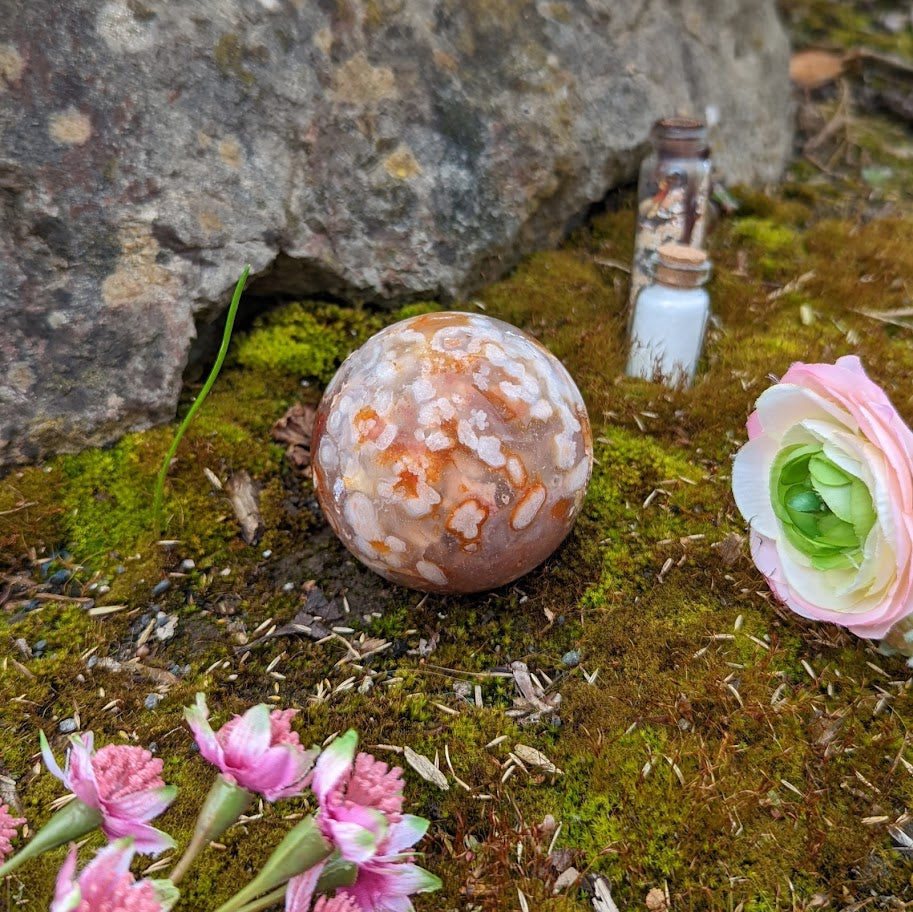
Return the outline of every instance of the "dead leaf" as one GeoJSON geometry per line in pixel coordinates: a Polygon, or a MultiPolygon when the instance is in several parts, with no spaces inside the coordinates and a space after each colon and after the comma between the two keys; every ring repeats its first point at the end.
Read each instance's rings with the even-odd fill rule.
{"type": "Polygon", "coordinates": [[[241,528],[242,539],[248,544],[255,544],[258,540],[263,531],[264,527],[259,508],[259,486],[255,484],[248,473],[244,470],[240,470],[230,475],[224,487],[241,528]]]}
{"type": "Polygon", "coordinates": [[[305,602],[291,621],[249,643],[234,647],[237,653],[249,650],[277,637],[299,635],[305,635],[314,640],[319,640],[331,634],[330,626],[344,618],[343,608],[336,599],[328,601],[320,587],[315,584],[307,588],[305,602]]]}
{"type": "Polygon", "coordinates": [[[443,790],[449,790],[449,784],[444,775],[434,764],[431,760],[406,746],[404,749],[404,756],[406,761],[422,778],[431,783],[436,785],[443,790]]]}
{"type": "Polygon", "coordinates": [[[536,684],[525,663],[516,660],[510,666],[516,686],[522,696],[514,698],[514,708],[506,711],[506,715],[512,718],[518,718],[523,725],[538,723],[543,716],[550,717],[556,717],[561,704],[561,693],[546,694],[542,687],[536,684]]]}
{"type": "Polygon", "coordinates": [[[742,550],[745,539],[744,536],[734,532],[730,532],[722,541],[712,543],[711,548],[717,552],[724,565],[730,566],[736,562],[742,554],[742,550]]]}
{"type": "Polygon", "coordinates": [[[791,80],[801,88],[808,90],[818,88],[838,78],[844,72],[844,59],[842,55],[828,51],[812,49],[796,52],[791,58],[789,70],[791,80]]]}
{"type": "Polygon", "coordinates": [[[514,748],[514,753],[526,764],[552,774],[562,775],[564,773],[542,753],[533,747],[521,744],[516,744],[514,748]]]}
{"type": "MultiPolygon", "coordinates": [[[[309,470],[311,460],[310,448],[316,411],[313,405],[296,403],[273,425],[271,436],[277,442],[287,444],[286,457],[292,465],[301,470],[309,470]]],[[[302,472],[309,476],[309,471],[302,472]]]]}

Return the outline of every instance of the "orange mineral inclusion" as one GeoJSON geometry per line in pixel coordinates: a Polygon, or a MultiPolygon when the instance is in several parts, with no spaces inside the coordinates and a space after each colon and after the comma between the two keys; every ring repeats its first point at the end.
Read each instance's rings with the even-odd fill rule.
{"type": "Polygon", "coordinates": [[[586,410],[577,387],[561,363],[532,337],[505,322],[475,314],[448,312],[418,316],[398,323],[375,335],[347,359],[328,386],[318,411],[312,448],[315,486],[323,512],[337,535],[359,560],[391,581],[420,590],[447,593],[477,592],[503,585],[532,570],[554,551],[570,530],[582,504],[592,468],[592,438],[586,410]]]}

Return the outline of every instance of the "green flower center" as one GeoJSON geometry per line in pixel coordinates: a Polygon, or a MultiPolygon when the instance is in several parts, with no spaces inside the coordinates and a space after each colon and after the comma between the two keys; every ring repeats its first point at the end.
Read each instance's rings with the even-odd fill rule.
{"type": "Polygon", "coordinates": [[[812,566],[819,570],[858,568],[862,560],[862,548],[876,517],[870,492],[861,480],[838,466],[824,454],[820,444],[786,446],[778,455],[772,467],[770,482],[772,506],[786,537],[793,546],[811,560],[812,566]]]}

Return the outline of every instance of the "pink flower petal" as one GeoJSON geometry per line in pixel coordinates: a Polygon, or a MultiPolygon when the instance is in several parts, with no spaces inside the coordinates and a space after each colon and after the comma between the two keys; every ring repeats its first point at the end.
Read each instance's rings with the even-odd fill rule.
{"type": "Polygon", "coordinates": [[[268,707],[264,704],[257,704],[241,716],[233,718],[230,722],[222,726],[217,736],[223,750],[226,764],[231,768],[242,769],[251,767],[258,763],[270,745],[271,727],[268,707]]]}
{"type": "Polygon", "coordinates": [[[70,912],[78,907],[80,898],[78,885],[74,882],[77,860],[77,850],[74,844],[70,849],[65,860],[58,873],[55,888],[54,898],[50,908],[50,912],[70,912]]]}
{"type": "Polygon", "coordinates": [[[185,718],[193,734],[202,756],[211,763],[222,769],[224,764],[224,757],[222,747],[208,722],[208,711],[205,701],[205,696],[199,692],[196,696],[196,704],[191,707],[185,707],[184,712],[185,718]]]}
{"type": "Polygon", "coordinates": [[[66,784],[83,803],[90,807],[101,809],[101,803],[94,769],[92,763],[93,739],[92,733],[88,733],[84,736],[74,735],[70,738],[71,745],[67,755],[66,784]]]}
{"type": "Polygon", "coordinates": [[[64,784],[66,780],[65,773],[60,767],[50,748],[47,738],[43,731],[39,731],[41,750],[43,760],[49,772],[56,778],[64,784]]]}
{"type": "Polygon", "coordinates": [[[387,840],[384,845],[385,854],[389,856],[400,853],[414,845],[426,834],[430,822],[424,818],[408,814],[402,816],[401,820],[391,829],[387,840]]]}
{"type": "Polygon", "coordinates": [[[343,735],[337,738],[327,747],[323,750],[315,766],[313,779],[311,787],[321,804],[325,801],[328,794],[332,789],[336,788],[345,775],[351,768],[357,744],[357,733],[353,730],[349,730],[343,735]]]}
{"type": "Polygon", "coordinates": [[[242,779],[239,774],[239,781],[244,787],[260,792],[270,801],[300,795],[306,787],[306,778],[310,768],[310,760],[300,748],[284,743],[266,750],[259,759],[255,768],[242,779]]]}
{"type": "Polygon", "coordinates": [[[350,823],[331,820],[329,824],[333,843],[344,859],[354,864],[365,862],[376,854],[379,840],[376,832],[354,823],[350,823]]]}
{"type": "Polygon", "coordinates": [[[285,908],[286,912],[309,912],[315,888],[326,863],[322,862],[302,874],[291,879],[286,893],[285,908]]]}
{"type": "Polygon", "coordinates": [[[155,828],[149,824],[125,818],[111,817],[105,817],[102,823],[101,828],[110,841],[128,837],[132,838],[136,852],[156,856],[162,852],[176,847],[174,839],[166,833],[155,828]]]}
{"type": "Polygon", "coordinates": [[[178,790],[173,786],[161,786],[163,787],[123,795],[105,802],[106,808],[117,816],[148,820],[158,816],[173,803],[178,790]]]}

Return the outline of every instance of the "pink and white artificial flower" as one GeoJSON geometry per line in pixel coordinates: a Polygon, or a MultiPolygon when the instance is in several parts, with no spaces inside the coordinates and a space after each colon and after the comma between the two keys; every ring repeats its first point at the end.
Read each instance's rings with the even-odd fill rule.
{"type": "Polygon", "coordinates": [[[343,891],[356,899],[358,912],[414,912],[410,898],[414,893],[435,891],[441,887],[441,881],[433,874],[413,863],[414,855],[409,851],[428,829],[427,819],[404,814],[402,819],[391,828],[377,855],[358,867],[354,884],[343,891]]]}
{"type": "Polygon", "coordinates": [[[1,863],[12,850],[11,840],[17,836],[17,829],[26,822],[24,818],[13,817],[6,804],[0,804],[0,861],[1,863]]]}
{"type": "Polygon", "coordinates": [[[98,852],[94,859],[75,878],[77,854],[76,846],[72,847],[58,874],[54,898],[49,912],[168,912],[178,899],[179,893],[170,881],[146,879],[136,881],[129,869],[135,852],[132,839],[126,838],[110,844],[98,852]]]}
{"type": "Polygon", "coordinates": [[[41,736],[42,755],[48,770],[76,795],[82,804],[99,812],[101,816],[100,826],[109,840],[132,836],[135,851],[154,855],[174,846],[173,838],[149,825],[148,821],[160,815],[173,801],[177,792],[176,787],[166,786],[161,776],[163,762],[144,748],[122,745],[106,745],[95,752],[92,732],[71,736],[64,769],[60,769],[42,731],[41,736]]]}
{"type": "Polygon", "coordinates": [[[751,555],[777,597],[800,616],[842,625],[860,636],[880,638],[913,614],[913,435],[885,394],[866,374],[857,356],[846,356],[831,364],[793,364],[779,382],[761,394],[747,424],[749,440],[736,454],[731,481],[736,504],[751,527],[751,555]]]}
{"type": "MultiPolygon", "coordinates": [[[[357,734],[351,730],[330,744],[322,753],[315,766],[312,787],[319,804],[317,823],[325,837],[345,860],[356,866],[355,882],[335,895],[355,901],[356,912],[411,912],[413,907],[409,897],[415,893],[440,889],[441,880],[413,863],[412,847],[427,831],[428,821],[420,817],[402,813],[404,784],[400,767],[393,768],[365,753],[356,754],[357,734]]],[[[306,912],[323,867],[323,865],[292,879],[286,901],[286,912],[306,912]]]]}
{"type": "Polygon", "coordinates": [[[270,710],[266,704],[258,704],[240,716],[236,715],[215,733],[209,724],[205,695],[197,693],[195,706],[185,708],[185,717],[199,747],[201,755],[216,767],[230,781],[249,791],[258,793],[271,802],[282,798],[298,796],[305,790],[317,751],[302,748],[298,734],[291,730],[290,723],[296,714],[295,710],[270,710]]]}
{"type": "Polygon", "coordinates": [[[368,754],[360,752],[356,758],[357,733],[350,729],[324,749],[316,763],[311,787],[319,803],[318,824],[323,834],[337,849],[346,861],[359,864],[376,855],[380,845],[387,838],[389,828],[402,819],[404,781],[400,767],[391,767],[368,754]]]}

